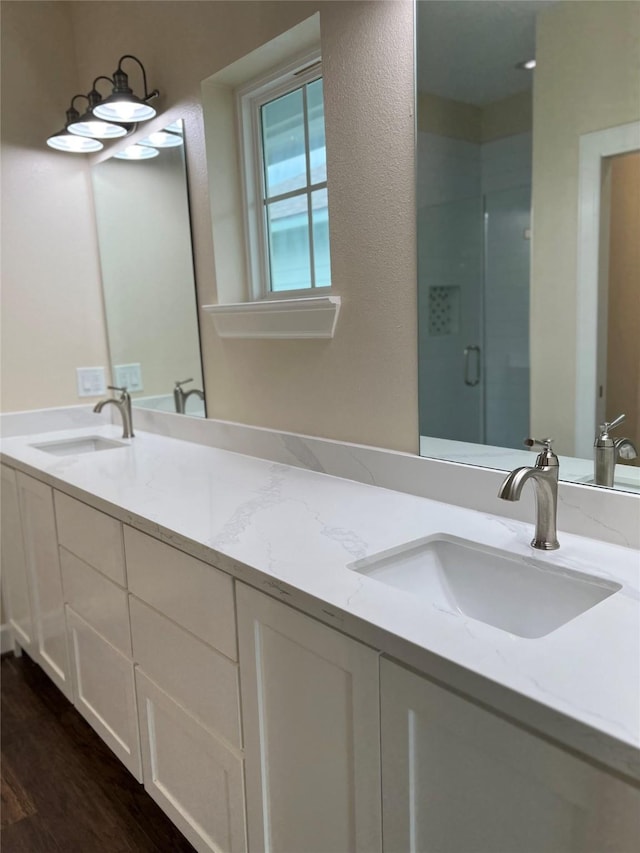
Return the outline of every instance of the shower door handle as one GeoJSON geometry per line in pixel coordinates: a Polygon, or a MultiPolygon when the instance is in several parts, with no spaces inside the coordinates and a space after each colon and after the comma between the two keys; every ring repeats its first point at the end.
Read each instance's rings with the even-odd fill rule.
{"type": "Polygon", "coordinates": [[[479,384],[480,380],[480,347],[475,345],[470,345],[464,348],[464,355],[465,359],[464,364],[464,381],[467,386],[473,387],[479,384]],[[470,376],[470,357],[472,353],[475,355],[475,375],[473,379],[470,376]]]}

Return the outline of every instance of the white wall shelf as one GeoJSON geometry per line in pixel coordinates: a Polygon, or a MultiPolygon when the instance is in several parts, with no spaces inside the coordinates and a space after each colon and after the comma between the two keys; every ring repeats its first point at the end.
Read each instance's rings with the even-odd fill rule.
{"type": "Polygon", "coordinates": [[[256,302],[202,306],[203,310],[210,314],[218,335],[223,338],[272,339],[328,339],[334,336],[342,299],[338,296],[321,296],[273,300],[272,299],[256,302]]]}

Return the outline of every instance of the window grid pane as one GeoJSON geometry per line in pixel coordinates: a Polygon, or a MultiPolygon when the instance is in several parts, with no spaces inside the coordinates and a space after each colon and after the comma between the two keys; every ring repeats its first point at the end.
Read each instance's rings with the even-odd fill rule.
{"type": "Polygon", "coordinates": [[[309,234],[307,193],[304,192],[294,198],[267,204],[266,209],[269,246],[269,260],[271,275],[271,290],[275,292],[311,288],[309,234]]]}
{"type": "Polygon", "coordinates": [[[328,237],[328,211],[326,181],[326,155],[321,78],[266,103],[259,109],[263,150],[264,214],[270,292],[278,292],[330,286],[330,261],[328,237]]]}
{"type": "Polygon", "coordinates": [[[265,196],[272,196],[303,188],[307,185],[307,162],[303,89],[297,89],[263,105],[261,109],[262,143],[263,151],[265,196]]]}

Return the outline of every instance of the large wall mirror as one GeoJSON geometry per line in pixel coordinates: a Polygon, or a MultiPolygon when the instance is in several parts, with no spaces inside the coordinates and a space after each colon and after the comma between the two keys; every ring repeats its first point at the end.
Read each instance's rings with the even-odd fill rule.
{"type": "Polygon", "coordinates": [[[133,405],[196,416],[205,416],[205,408],[186,174],[183,122],[179,119],[161,131],[149,135],[146,145],[135,145],[94,166],[92,172],[113,385],[129,387],[133,405]]]}
{"type": "MultiPolygon", "coordinates": [[[[534,2],[526,0],[416,0],[420,438],[422,455],[502,469],[532,463],[522,439],[552,437],[561,459],[560,478],[585,483],[594,483],[593,444],[600,424],[624,413],[626,418],[611,436],[629,438],[640,451],[640,2],[569,0],[534,2]]],[[[639,458],[618,459],[614,487],[640,492],[639,458]]]]}

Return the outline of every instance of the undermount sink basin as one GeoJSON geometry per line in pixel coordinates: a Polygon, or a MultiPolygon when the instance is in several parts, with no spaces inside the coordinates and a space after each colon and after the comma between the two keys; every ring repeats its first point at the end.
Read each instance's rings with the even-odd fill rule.
{"type": "Polygon", "coordinates": [[[545,636],[591,608],[620,589],[618,584],[528,557],[515,557],[509,553],[446,535],[435,535],[352,563],[347,567],[388,585],[411,593],[429,605],[446,612],[459,613],[522,637],[534,639],[545,636]]]}
{"type": "Polygon", "coordinates": [[[98,436],[84,436],[86,437],[67,439],[30,445],[32,447],[54,455],[61,456],[83,454],[116,448],[127,447],[124,443],[98,436]]]}

